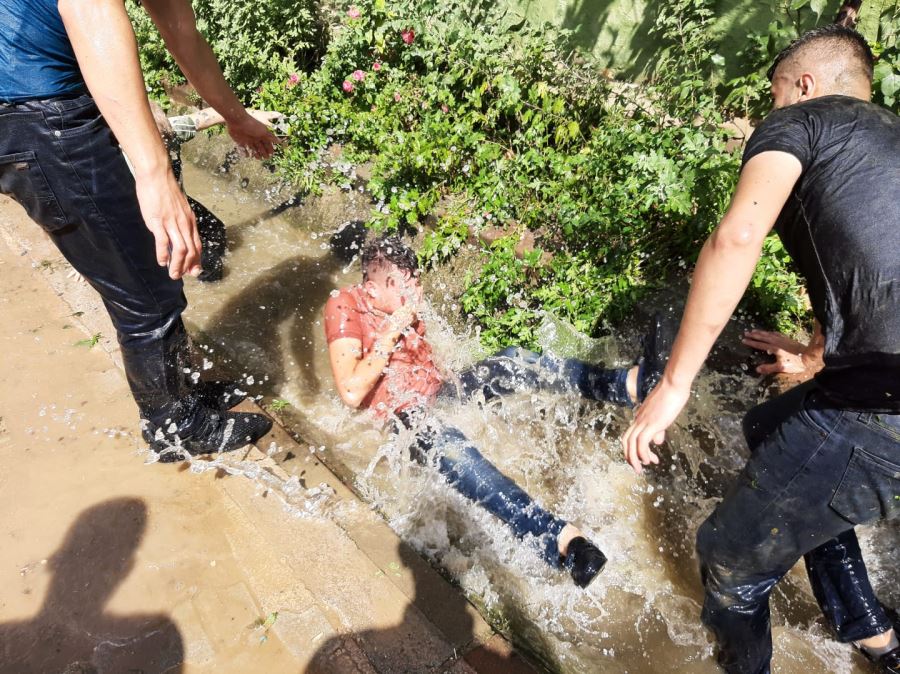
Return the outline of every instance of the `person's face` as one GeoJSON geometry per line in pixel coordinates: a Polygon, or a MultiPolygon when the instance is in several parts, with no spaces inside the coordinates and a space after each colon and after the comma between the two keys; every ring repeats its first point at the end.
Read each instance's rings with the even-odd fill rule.
{"type": "Polygon", "coordinates": [[[414,276],[408,271],[401,270],[392,264],[389,269],[379,273],[365,283],[376,308],[389,314],[393,313],[403,306],[409,305],[416,306],[422,299],[422,288],[418,276],[414,276]]]}

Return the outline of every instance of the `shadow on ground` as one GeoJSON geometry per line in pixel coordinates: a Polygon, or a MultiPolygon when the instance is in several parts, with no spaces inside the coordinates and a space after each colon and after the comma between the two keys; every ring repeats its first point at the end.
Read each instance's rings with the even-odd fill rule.
{"type": "Polygon", "coordinates": [[[383,674],[455,672],[462,674],[470,670],[455,661],[464,660],[476,672],[487,674],[534,674],[534,670],[503,641],[497,638],[466,653],[448,653],[433,649],[429,652],[429,636],[422,633],[426,618],[441,629],[453,644],[472,644],[475,640],[475,627],[470,606],[462,594],[446,592],[440,577],[432,572],[412,548],[401,542],[399,554],[404,566],[412,572],[415,585],[414,595],[399,624],[390,628],[357,631],[338,635],[325,642],[314,655],[305,673],[312,674],[378,673],[383,674]],[[437,597],[443,603],[438,608],[434,605],[437,597]]]}
{"type": "Polygon", "coordinates": [[[82,512],[70,528],[60,548],[47,559],[47,567],[52,576],[43,605],[37,615],[28,620],[0,624],[0,673],[5,674],[95,674],[133,672],[174,674],[182,671],[184,649],[181,635],[176,625],[167,615],[157,614],[114,615],[106,611],[106,605],[118,587],[128,576],[134,564],[135,554],[143,538],[147,523],[147,507],[141,499],[119,498],[101,503],[82,512]]]}

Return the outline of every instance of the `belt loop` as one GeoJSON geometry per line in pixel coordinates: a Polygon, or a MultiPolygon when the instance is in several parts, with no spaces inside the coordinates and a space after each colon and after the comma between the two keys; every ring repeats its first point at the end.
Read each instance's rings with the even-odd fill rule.
{"type": "Polygon", "coordinates": [[[870,412],[860,412],[857,418],[863,424],[867,425],[871,422],[872,413],[870,412]]]}

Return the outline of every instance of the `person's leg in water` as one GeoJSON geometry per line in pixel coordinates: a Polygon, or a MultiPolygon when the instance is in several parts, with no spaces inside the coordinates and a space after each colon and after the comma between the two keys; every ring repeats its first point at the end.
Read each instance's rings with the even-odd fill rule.
{"type": "Polygon", "coordinates": [[[533,536],[539,547],[542,558],[554,568],[565,567],[579,587],[586,588],[605,565],[606,559],[602,552],[587,540],[579,530],[540,507],[525,491],[488,461],[460,429],[445,425],[421,410],[398,412],[398,418],[408,428],[414,428],[417,432],[410,451],[414,459],[423,464],[432,461],[451,486],[467,498],[481,506],[507,524],[518,538],[533,536]]]}
{"type": "Polygon", "coordinates": [[[23,204],[31,217],[46,230],[63,255],[101,296],[116,329],[128,381],[145,426],[145,437],[157,451],[168,450],[170,445],[180,443],[182,448],[166,453],[169,460],[184,452],[229,451],[263,435],[271,424],[265,417],[209,409],[191,389],[183,370],[186,365],[188,340],[180,316],[186,304],[181,281],[173,281],[156,260],[154,239],[145,226],[136,198],[134,182],[118,147],[89,95],[70,99],[28,103],[0,109],[0,154],[25,153],[29,159],[12,175],[1,165],[3,188],[23,204]]]}
{"type": "MultiPolygon", "coordinates": [[[[867,656],[876,661],[900,646],[894,629],[885,627],[891,625],[891,621],[877,598],[871,585],[856,535],[852,528],[803,555],[804,561],[814,595],[824,615],[840,642],[856,644],[867,656]]],[[[751,454],[792,415],[801,411],[807,396],[815,389],[815,382],[809,381],[752,409],[743,419],[743,430],[751,454]]],[[[900,671],[900,649],[896,656],[895,671],[900,671]]]]}
{"type": "MultiPolygon", "coordinates": [[[[769,672],[772,649],[768,598],[774,586],[801,556],[835,548],[835,541],[846,541],[855,524],[873,522],[880,516],[890,518],[900,516],[900,505],[895,502],[900,444],[900,418],[892,417],[887,424],[892,428],[880,429],[869,423],[869,415],[829,408],[812,384],[786,394],[789,398],[769,407],[774,417],[785,417],[774,428],[757,413],[749,416],[746,426],[754,452],[733,488],[698,531],[697,547],[706,594],[702,620],[715,633],[719,646],[719,661],[728,673],[761,674],[769,672]],[[888,468],[884,473],[871,467],[888,468]]],[[[830,571],[840,576],[844,605],[852,610],[856,601],[846,601],[852,594],[872,592],[870,588],[853,587],[848,576],[863,566],[861,558],[850,564],[835,565],[830,571]]],[[[855,634],[858,639],[886,634],[892,626],[874,601],[862,623],[868,626],[855,634]]],[[[835,612],[834,596],[824,610],[835,612]]]]}
{"type": "Polygon", "coordinates": [[[202,282],[215,282],[221,280],[224,270],[223,257],[226,251],[227,242],[225,225],[220,219],[201,203],[189,195],[185,195],[195,216],[202,245],[201,264],[203,271],[197,278],[202,282]]]}
{"type": "Polygon", "coordinates": [[[664,326],[658,314],[653,320],[653,329],[644,342],[644,352],[637,364],[628,368],[605,369],[583,361],[538,354],[519,347],[509,347],[492,356],[482,360],[458,375],[458,384],[449,381],[442,393],[455,397],[468,398],[480,391],[486,400],[527,390],[543,390],[561,393],[575,392],[589,399],[624,406],[635,406],[643,401],[661,377],[672,338],[670,326],[664,326]]]}

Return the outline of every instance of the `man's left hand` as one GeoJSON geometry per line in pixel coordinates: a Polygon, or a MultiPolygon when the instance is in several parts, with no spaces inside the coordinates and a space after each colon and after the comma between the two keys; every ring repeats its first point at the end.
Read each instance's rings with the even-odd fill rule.
{"type": "Polygon", "coordinates": [[[228,132],[237,145],[244,148],[253,156],[258,159],[265,159],[273,155],[278,140],[266,125],[249,114],[245,114],[236,121],[227,123],[228,132]]]}
{"type": "Polygon", "coordinates": [[[659,458],[650,447],[650,443],[657,445],[664,443],[666,429],[675,421],[689,398],[690,390],[678,388],[663,379],[637,410],[634,420],[623,436],[622,443],[626,460],[637,473],[641,473],[644,465],[659,464],[659,458]]]}

